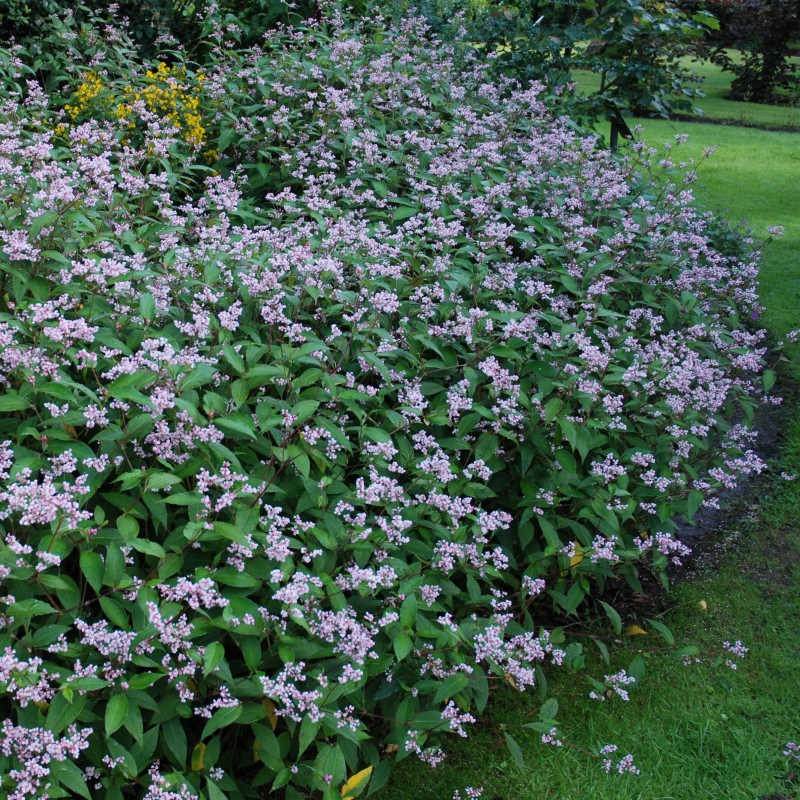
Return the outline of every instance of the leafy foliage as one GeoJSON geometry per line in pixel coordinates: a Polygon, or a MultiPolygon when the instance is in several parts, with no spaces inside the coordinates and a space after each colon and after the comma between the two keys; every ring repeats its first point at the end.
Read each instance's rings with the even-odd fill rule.
{"type": "Polygon", "coordinates": [[[450,30],[454,25],[465,25],[469,36],[491,61],[497,74],[544,82],[573,117],[592,120],[607,118],[620,120],[623,113],[666,117],[675,112],[692,109],[692,99],[698,95],[697,80],[680,61],[681,56],[694,51],[708,25],[714,25],[713,16],[702,12],[687,15],[674,4],[631,0],[590,0],[580,3],[569,0],[549,3],[527,0],[515,4],[493,3],[462,3],[451,0],[426,0],[419,7],[441,30],[450,30]],[[589,70],[601,76],[601,87],[590,97],[572,97],[567,88],[574,70],[589,70]]]}
{"type": "Polygon", "coordinates": [[[324,22],[274,32],[260,47],[237,49],[228,38],[230,19],[208,16],[202,36],[218,43],[201,71],[176,52],[170,67],[144,63],[126,35],[85,26],[82,63],[69,36],[51,49],[66,86],[42,88],[21,46],[4,54],[0,289],[0,472],[2,615],[0,770],[4,789],[16,797],[49,796],[239,799],[283,791],[290,799],[317,793],[330,800],[380,788],[391,758],[441,759],[437,738],[466,734],[496,681],[524,690],[538,683],[544,663],[579,665],[581,648],[536,623],[546,604],[575,615],[590,594],[618,575],[637,586],[637,563],[661,572],[685,549],[668,534],[675,515],[689,515],[742,475],[761,468],[745,425],[725,422],[749,411],[762,394],[763,336],[746,325],[757,304],[755,254],[714,249],[713,223],[694,211],[686,184],[654,176],[643,154],[619,163],[540,102],[541,86],[494,85],[481,65],[459,63],[418,18],[352,29],[330,8],[324,22]],[[191,132],[186,110],[203,109],[201,144],[191,132]]]}

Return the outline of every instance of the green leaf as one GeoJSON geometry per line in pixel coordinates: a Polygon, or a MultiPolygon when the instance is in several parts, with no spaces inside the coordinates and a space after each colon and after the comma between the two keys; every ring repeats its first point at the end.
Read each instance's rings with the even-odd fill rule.
{"type": "Polygon", "coordinates": [[[300,727],[298,745],[298,757],[307,750],[316,737],[320,727],[320,721],[313,721],[310,717],[306,716],[302,721],[300,727]]]}
{"type": "Polygon", "coordinates": [[[601,600],[600,602],[611,624],[613,629],[617,635],[621,635],[622,631],[622,622],[619,614],[611,605],[606,602],[601,600]]]}
{"type": "Polygon", "coordinates": [[[70,628],[62,625],[45,625],[32,632],[31,642],[35,648],[44,648],[58,640],[59,636],[66,633],[70,628]]]}
{"type": "Polygon", "coordinates": [[[67,575],[54,575],[47,572],[40,574],[39,579],[42,585],[55,592],[56,595],[62,608],[69,609],[77,607],[80,603],[80,590],[73,580],[67,575]]]}
{"type": "Polygon", "coordinates": [[[651,628],[657,631],[668,645],[674,645],[674,636],[670,629],[663,623],[657,620],[651,619],[647,619],[646,622],[648,622],[651,628]]]}
{"type": "Polygon", "coordinates": [[[255,427],[253,422],[249,417],[244,414],[237,414],[226,417],[219,418],[214,420],[214,424],[225,433],[237,437],[245,437],[256,441],[255,427]]]}
{"type": "Polygon", "coordinates": [[[543,416],[545,422],[551,422],[556,418],[563,407],[563,401],[558,397],[552,397],[545,405],[543,411],[544,411],[543,416]]]}
{"type": "Polygon", "coordinates": [[[306,370],[298,376],[292,379],[292,388],[298,390],[320,382],[321,378],[325,374],[319,367],[313,367],[306,370]]]}
{"type": "Polygon", "coordinates": [[[163,676],[161,674],[154,672],[141,672],[134,675],[130,678],[129,685],[132,690],[140,690],[149,688],[151,686],[163,676]]]}
{"type": "Polygon", "coordinates": [[[645,673],[645,663],[643,658],[638,654],[631,662],[626,672],[640,682],[645,673]]]}
{"type": "Polygon", "coordinates": [[[415,595],[411,594],[406,597],[400,608],[400,621],[403,626],[410,629],[414,624],[416,620],[418,606],[415,595]]]}
{"type": "Polygon", "coordinates": [[[208,796],[208,800],[228,800],[228,795],[223,792],[212,779],[208,778],[206,780],[206,788],[208,796]]]}
{"type": "Polygon", "coordinates": [[[69,681],[68,686],[64,687],[64,692],[67,689],[93,691],[103,689],[109,686],[109,682],[99,677],[88,676],[69,681]]]}
{"type": "Polygon", "coordinates": [[[686,516],[691,523],[704,498],[703,492],[693,490],[689,492],[686,500],[687,506],[686,516]]]}
{"type": "Polygon", "coordinates": [[[262,724],[254,724],[252,728],[258,746],[256,752],[259,759],[265,764],[277,772],[283,765],[280,744],[277,737],[271,728],[262,724]]]}
{"type": "Polygon", "coordinates": [[[716,31],[720,30],[720,22],[714,15],[709,12],[704,10],[701,10],[692,15],[692,20],[697,23],[712,30],[716,31]]]}
{"type": "Polygon", "coordinates": [[[108,545],[104,568],[104,572],[103,583],[108,586],[116,587],[122,576],[124,569],[124,557],[120,547],[113,545],[108,545]]]}
{"type": "Polygon", "coordinates": [[[164,500],[164,502],[171,505],[184,506],[188,506],[202,503],[200,496],[195,492],[183,492],[168,496],[164,500]]]}
{"type": "Polygon", "coordinates": [[[346,775],[346,765],[342,748],[335,745],[319,745],[317,758],[315,759],[314,768],[320,776],[328,775],[332,775],[332,784],[330,788],[334,790],[338,800],[342,797],[336,789],[336,785],[343,781],[346,775]]]}
{"type": "Polygon", "coordinates": [[[72,761],[67,760],[63,761],[51,761],[49,765],[50,779],[80,796],[91,800],[91,794],[84,778],[82,770],[72,761]]]}
{"type": "MultiPolygon", "coordinates": [[[[130,733],[133,738],[134,742],[144,744],[143,735],[143,720],[141,710],[136,702],[129,702],[127,713],[123,723],[126,730],[130,733]]],[[[153,731],[148,731],[149,736],[153,735],[153,731]]],[[[157,732],[155,735],[157,740],[157,732]]]]}
{"type": "Polygon", "coordinates": [[[120,604],[112,598],[103,596],[99,598],[100,607],[111,622],[123,630],[128,629],[130,623],[124,610],[120,604]]]}
{"type": "Polygon", "coordinates": [[[451,675],[439,684],[434,698],[434,702],[439,703],[449,699],[455,696],[469,686],[470,682],[470,677],[461,672],[451,675]]]}
{"type": "Polygon", "coordinates": [[[162,546],[156,542],[144,539],[133,539],[128,544],[135,550],[144,554],[154,556],[160,558],[164,558],[166,554],[162,546]]]}
{"type": "Polygon", "coordinates": [[[610,665],[610,653],[606,644],[602,640],[598,639],[593,639],[595,645],[600,653],[600,656],[604,664],[610,665]]]}
{"type": "Polygon", "coordinates": [[[242,406],[248,399],[250,392],[250,387],[247,381],[242,379],[240,379],[232,382],[230,386],[232,398],[237,407],[242,406]]]}
{"type": "Polygon", "coordinates": [[[550,698],[542,704],[539,711],[539,718],[543,721],[548,722],[554,720],[558,712],[558,701],[554,698],[550,698]]]}
{"type": "Polygon", "coordinates": [[[480,436],[475,452],[475,457],[487,462],[496,454],[499,448],[499,438],[493,434],[484,433],[480,436]]]}
{"type": "Polygon", "coordinates": [[[203,668],[203,675],[205,677],[212,673],[223,660],[225,652],[224,646],[219,642],[213,642],[205,648],[203,668]]]}
{"type": "Polygon", "coordinates": [[[116,379],[106,386],[107,391],[114,398],[150,407],[151,404],[149,398],[140,391],[153,383],[155,379],[155,375],[139,372],[123,375],[116,379]]]}
{"type": "Polygon", "coordinates": [[[140,485],[147,477],[147,472],[143,470],[132,470],[124,473],[115,479],[114,483],[119,483],[122,491],[128,491],[140,485]]]}
{"type": "Polygon", "coordinates": [[[125,540],[134,539],[139,535],[139,522],[134,518],[127,515],[122,515],[117,518],[116,523],[117,528],[124,541],[125,540]]]}
{"type": "Polygon", "coordinates": [[[147,477],[147,488],[151,490],[159,490],[181,483],[181,479],[177,476],[171,473],[163,472],[154,472],[147,477]]]}
{"type": "Polygon", "coordinates": [[[10,615],[14,617],[17,621],[30,619],[37,616],[41,616],[53,613],[57,610],[53,606],[46,602],[35,598],[30,598],[11,604],[9,608],[10,615]]]}
{"type": "Polygon", "coordinates": [[[121,727],[127,716],[128,712],[128,700],[126,694],[114,694],[110,699],[106,707],[104,720],[106,736],[110,736],[121,727]]]}
{"type": "Polygon", "coordinates": [[[140,296],[139,303],[139,310],[140,314],[146,323],[152,321],[155,315],[156,308],[154,296],[149,293],[145,293],[140,296]]]}
{"type": "Polygon", "coordinates": [[[396,222],[401,222],[410,218],[419,212],[419,206],[413,206],[401,205],[394,209],[392,213],[392,220],[396,222]]]}
{"type": "Polygon", "coordinates": [[[53,698],[47,711],[46,724],[47,729],[57,734],[76,721],[83,711],[89,699],[88,695],[78,695],[68,699],[67,692],[59,692],[53,698]]]}
{"type": "Polygon", "coordinates": [[[292,414],[296,415],[298,424],[305,421],[315,413],[320,404],[318,401],[312,400],[301,400],[292,407],[292,414]]]}
{"type": "Polygon", "coordinates": [[[217,710],[204,726],[201,736],[203,740],[219,729],[231,725],[241,716],[242,710],[242,705],[232,707],[225,707],[217,710]]]}
{"type": "Polygon", "coordinates": [[[0,396],[0,412],[11,412],[24,410],[31,406],[30,399],[15,393],[10,392],[0,396]]]}
{"type": "Polygon", "coordinates": [[[226,343],[221,346],[225,359],[237,375],[241,375],[245,372],[246,368],[245,362],[241,355],[230,344],[226,343]]]}
{"type": "Polygon", "coordinates": [[[504,737],[510,754],[516,766],[522,771],[525,767],[525,763],[521,747],[511,734],[504,732],[504,737]]]}
{"type": "Polygon", "coordinates": [[[393,647],[397,660],[401,661],[406,658],[413,648],[413,641],[406,633],[399,633],[398,635],[394,636],[392,641],[393,647]]]}
{"type": "Polygon", "coordinates": [[[201,364],[190,371],[181,382],[180,387],[183,392],[205,385],[212,382],[217,370],[213,365],[201,364]]]}

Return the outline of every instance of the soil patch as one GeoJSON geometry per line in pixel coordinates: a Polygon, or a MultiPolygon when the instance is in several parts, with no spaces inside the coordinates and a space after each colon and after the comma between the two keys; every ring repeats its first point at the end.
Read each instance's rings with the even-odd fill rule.
{"type": "Polygon", "coordinates": [[[678,521],[675,533],[677,538],[692,548],[692,556],[685,561],[684,565],[671,571],[671,580],[697,577],[715,571],[726,554],[737,549],[745,538],[758,526],[762,499],[776,480],[784,480],[775,475],[771,466],[776,460],[784,443],[783,433],[797,399],[797,386],[788,384],[781,387],[785,402],[779,406],[763,406],[756,412],[753,428],[759,433],[754,450],[769,466],[763,473],[743,482],[734,489],[724,491],[718,495],[720,508],[700,508],[692,522],[684,519],[678,521]]]}

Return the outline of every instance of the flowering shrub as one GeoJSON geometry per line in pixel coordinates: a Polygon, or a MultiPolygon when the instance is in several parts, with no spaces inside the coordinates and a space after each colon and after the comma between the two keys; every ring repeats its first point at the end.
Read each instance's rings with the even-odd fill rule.
{"type": "MultiPolygon", "coordinates": [[[[744,421],[762,386],[763,336],[745,323],[756,308],[756,259],[713,247],[714,224],[693,209],[687,186],[652,177],[643,154],[619,163],[544,108],[534,87],[488,84],[481,69],[456,70],[449,52],[412,18],[397,28],[350,30],[332,17],[325,26],[278,32],[245,53],[226,42],[210,59],[203,90],[216,110],[218,170],[202,166],[176,137],[163,137],[155,107],[140,140],[128,140],[129,114],[105,114],[83,68],[63,93],[47,93],[27,78],[21,52],[3,60],[7,85],[23,87],[2,105],[0,254],[0,521],[0,683],[4,721],[0,735],[0,780],[7,797],[248,798],[283,790],[289,799],[320,793],[329,800],[380,788],[391,760],[413,754],[435,765],[447,734],[465,736],[497,681],[525,691],[538,680],[543,664],[579,663],[579,647],[536,625],[536,609],[549,602],[570,614],[614,575],[635,584],[640,561],[661,572],[685,549],[668,534],[673,517],[714,501],[714,491],[761,467],[744,421]]],[[[627,755],[613,769],[635,771],[627,755]]]]}

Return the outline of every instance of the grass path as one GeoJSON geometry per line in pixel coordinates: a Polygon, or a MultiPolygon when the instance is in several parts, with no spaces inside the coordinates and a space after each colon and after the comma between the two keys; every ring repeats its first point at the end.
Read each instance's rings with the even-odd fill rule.
{"type": "MultiPolygon", "coordinates": [[[[644,681],[632,690],[630,702],[595,703],[587,698],[590,687],[582,675],[553,675],[549,690],[559,699],[561,731],[572,747],[554,748],[541,745],[536,735],[517,726],[537,719],[540,698],[501,689],[471,739],[454,741],[448,763],[435,772],[409,759],[380,796],[383,800],[442,800],[466,785],[484,785],[487,800],[799,800],[800,764],[791,764],[780,754],[786,741],[800,739],[800,636],[796,625],[800,614],[800,483],[783,480],[780,472],[800,474],[800,416],[794,408],[783,434],[781,459],[759,485],[757,496],[742,502],[717,545],[723,552],[709,572],[680,583],[673,591],[664,621],[676,632],[677,644],[669,647],[653,632],[614,641],[612,665],[604,666],[588,637],[589,673],[598,676],[624,668],[639,656],[647,667],[644,681]],[[607,776],[589,751],[610,741],[634,755],[642,775],[607,776]],[[751,651],[735,672],[723,665],[722,641],[742,639],[751,651]],[[515,764],[504,743],[501,726],[513,732],[524,753],[524,768],[515,764]],[[683,645],[694,645],[703,661],[685,667],[676,651],[683,645]]],[[[673,150],[673,160],[700,159],[703,148],[717,144],[715,156],[700,163],[696,193],[701,203],[735,221],[746,218],[760,237],[773,225],[785,226],[785,237],[767,244],[762,265],[761,296],[767,310],[763,320],[775,338],[800,325],[800,135],[708,124],[643,120],[644,137],[653,147],[673,139],[676,133],[690,133],[689,143],[673,150]]],[[[643,622],[629,609],[626,623],[643,622]]],[[[800,375],[800,358],[795,350],[794,371],[800,375]]]]}

